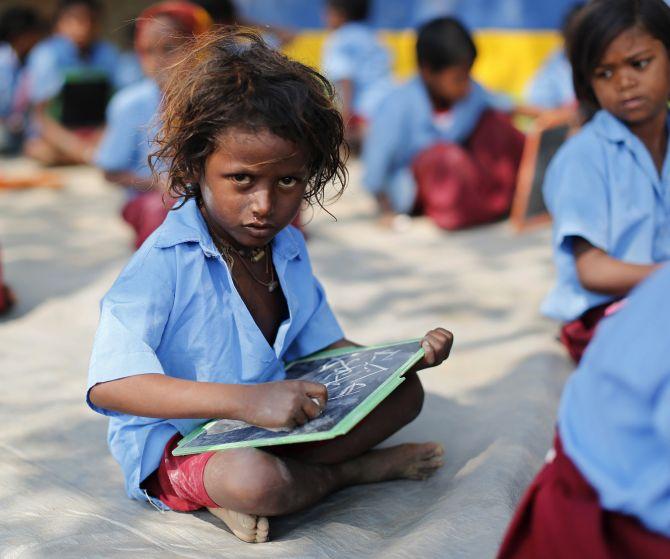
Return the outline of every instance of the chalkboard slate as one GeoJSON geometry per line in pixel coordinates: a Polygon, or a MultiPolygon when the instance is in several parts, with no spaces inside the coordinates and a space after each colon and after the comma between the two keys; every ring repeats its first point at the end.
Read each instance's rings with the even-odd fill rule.
{"type": "Polygon", "coordinates": [[[549,114],[539,118],[527,135],[519,170],[515,194],[510,215],[511,222],[517,230],[522,230],[530,225],[549,221],[549,216],[544,201],[542,189],[546,172],[552,158],[568,137],[573,128],[575,117],[571,114],[563,112],[555,115],[549,114]]]}
{"type": "Polygon", "coordinates": [[[287,366],[286,380],[303,380],[322,383],[328,388],[328,400],[323,415],[293,430],[271,430],[250,425],[241,421],[223,419],[211,421],[193,432],[180,441],[173,455],[195,454],[215,450],[245,447],[255,447],[323,440],[345,434],[359,422],[405,379],[401,376],[423,357],[423,351],[417,340],[379,346],[356,348],[346,348],[323,352],[308,358],[294,362],[287,366]]]}

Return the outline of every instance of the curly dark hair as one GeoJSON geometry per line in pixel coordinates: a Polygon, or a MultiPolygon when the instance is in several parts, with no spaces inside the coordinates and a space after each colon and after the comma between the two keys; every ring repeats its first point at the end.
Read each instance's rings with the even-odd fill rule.
{"type": "Polygon", "coordinates": [[[343,119],[334,104],[335,94],[333,86],[318,72],[271,49],[253,32],[223,28],[206,33],[188,43],[180,60],[173,68],[165,90],[159,117],[161,127],[155,140],[155,151],[148,157],[154,176],[166,172],[169,194],[175,198],[201,198],[199,182],[204,173],[206,160],[215,150],[221,134],[232,127],[253,131],[266,130],[304,149],[308,165],[309,180],[304,199],[311,205],[317,204],[323,207],[326,188],[331,182],[336,190],[334,199],[343,193],[347,179],[345,163],[348,152],[344,139],[343,119]]]}

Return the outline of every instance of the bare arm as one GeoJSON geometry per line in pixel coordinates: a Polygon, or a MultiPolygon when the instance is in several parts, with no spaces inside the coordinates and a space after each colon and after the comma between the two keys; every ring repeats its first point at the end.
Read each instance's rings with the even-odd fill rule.
{"type": "Polygon", "coordinates": [[[137,416],[163,418],[218,418],[239,419],[255,425],[266,427],[291,427],[302,424],[319,415],[327,400],[327,391],[324,385],[302,381],[286,381],[265,383],[253,385],[212,383],[185,380],[158,374],[146,374],[127,377],[95,385],[90,392],[91,403],[99,407],[137,416]]]}
{"type": "Polygon", "coordinates": [[[581,237],[574,237],[572,249],[575,259],[578,276],[583,287],[594,292],[617,296],[625,296],[639,283],[645,279],[662,264],[644,265],[627,263],[612,257],[602,250],[596,247],[581,237]]]}
{"type": "Polygon", "coordinates": [[[60,151],[73,161],[86,164],[91,162],[95,152],[95,147],[88,142],[84,141],[51,117],[47,112],[46,107],[47,103],[41,103],[35,107],[35,116],[40,127],[41,134],[46,141],[51,144],[58,147],[60,151]]]}
{"type": "Polygon", "coordinates": [[[121,186],[128,187],[128,186],[141,191],[147,191],[157,186],[153,178],[148,178],[142,177],[131,171],[105,171],[104,175],[107,181],[114,183],[121,186]]]}

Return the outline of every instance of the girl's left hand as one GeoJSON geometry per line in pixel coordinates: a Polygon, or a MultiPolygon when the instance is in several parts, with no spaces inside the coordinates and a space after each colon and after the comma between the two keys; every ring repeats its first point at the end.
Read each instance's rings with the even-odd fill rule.
{"type": "Polygon", "coordinates": [[[436,366],[446,360],[449,355],[453,342],[453,334],[445,329],[440,327],[428,332],[422,339],[420,343],[425,352],[424,358],[419,363],[417,368],[420,369],[436,366]]]}

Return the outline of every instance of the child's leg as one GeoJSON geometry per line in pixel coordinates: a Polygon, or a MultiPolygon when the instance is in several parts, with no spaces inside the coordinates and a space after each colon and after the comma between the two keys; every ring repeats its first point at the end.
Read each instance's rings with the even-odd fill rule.
{"type": "Polygon", "coordinates": [[[279,453],[304,462],[326,464],[332,464],[342,462],[358,456],[383,441],[416,418],[422,409],[424,395],[421,383],[415,372],[410,372],[405,375],[405,381],[353,429],[344,436],[314,444],[287,445],[279,449],[279,453]]]}
{"type": "Polygon", "coordinates": [[[489,222],[504,216],[508,212],[511,205],[524,139],[523,135],[513,127],[507,116],[488,110],[482,116],[475,130],[465,145],[439,143],[421,152],[412,163],[418,187],[418,201],[424,212],[440,227],[451,230],[489,222]]]}
{"type": "Polygon", "coordinates": [[[356,484],[371,483],[400,478],[424,479],[442,465],[443,448],[438,443],[408,444],[372,451],[367,450],[380,442],[416,417],[422,406],[423,392],[416,374],[409,373],[407,380],[350,433],[319,445],[298,445],[284,447],[280,455],[275,455],[256,449],[243,449],[218,453],[209,460],[205,469],[204,482],[208,494],[223,510],[209,509],[225,521],[237,535],[246,541],[264,541],[267,536],[267,521],[263,517],[290,513],[310,506],[337,489],[356,484]]]}

